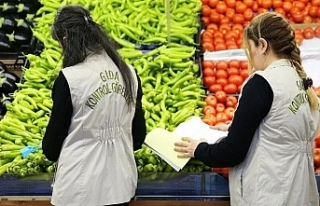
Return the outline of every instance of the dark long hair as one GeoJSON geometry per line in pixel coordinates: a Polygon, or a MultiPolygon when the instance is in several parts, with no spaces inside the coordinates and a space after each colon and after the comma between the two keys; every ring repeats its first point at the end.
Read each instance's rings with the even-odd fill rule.
{"type": "Polygon", "coordinates": [[[63,68],[75,65],[84,61],[89,54],[89,52],[97,54],[104,50],[106,51],[108,55],[119,69],[123,79],[126,89],[126,100],[128,105],[134,102],[133,97],[133,87],[131,83],[133,76],[127,64],[122,60],[117,51],[117,46],[115,42],[109,38],[104,29],[98,24],[94,22],[90,16],[90,12],[80,6],[69,5],[63,7],[57,12],[52,29],[52,37],[56,40],[60,42],[63,50],[63,68]]]}

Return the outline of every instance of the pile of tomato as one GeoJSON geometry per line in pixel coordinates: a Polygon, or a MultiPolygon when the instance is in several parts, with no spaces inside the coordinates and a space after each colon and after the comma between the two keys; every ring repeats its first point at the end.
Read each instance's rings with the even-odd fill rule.
{"type": "Polygon", "coordinates": [[[273,11],[279,13],[290,20],[293,23],[311,23],[320,22],[320,0],[202,0],[202,18],[203,22],[207,25],[210,23],[222,24],[225,23],[239,23],[245,26],[253,18],[255,14],[259,14],[264,12],[273,11]]]}
{"type": "MultiPolygon", "coordinates": [[[[204,30],[201,35],[201,44],[204,51],[218,51],[232,49],[238,49],[242,47],[242,36],[244,27],[250,22],[255,15],[263,12],[272,11],[279,13],[287,18],[293,23],[305,23],[320,22],[320,0],[242,0],[244,1],[236,0],[202,0],[202,16],[201,18],[205,26],[204,30]]],[[[296,31],[297,36],[296,39],[300,46],[304,38],[305,39],[309,39],[315,37],[320,37],[320,26],[315,29],[311,28],[307,28],[302,31],[298,29],[296,31]]]]}
{"type": "Polygon", "coordinates": [[[229,61],[221,60],[216,62],[209,60],[205,60],[202,62],[203,74],[203,81],[207,88],[210,93],[215,93],[219,91],[223,91],[227,94],[235,94],[240,92],[243,81],[248,77],[248,61],[240,61],[235,59],[229,61]]]}

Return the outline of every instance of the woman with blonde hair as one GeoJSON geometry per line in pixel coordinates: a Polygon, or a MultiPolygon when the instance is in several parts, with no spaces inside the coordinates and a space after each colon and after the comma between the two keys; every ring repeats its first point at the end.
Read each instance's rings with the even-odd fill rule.
{"type": "Polygon", "coordinates": [[[289,22],[276,13],[264,13],[255,17],[245,29],[244,38],[248,59],[254,71],[242,90],[237,109],[227,137],[215,144],[210,144],[186,137],[182,138],[183,141],[175,143],[175,150],[181,152],[180,157],[193,157],[212,167],[230,167],[229,182],[231,206],[319,206],[319,196],[315,179],[313,160],[313,146],[320,122],[320,115],[319,100],[312,89],[312,80],[308,78],[302,66],[300,52],[295,40],[295,33],[289,22]]]}

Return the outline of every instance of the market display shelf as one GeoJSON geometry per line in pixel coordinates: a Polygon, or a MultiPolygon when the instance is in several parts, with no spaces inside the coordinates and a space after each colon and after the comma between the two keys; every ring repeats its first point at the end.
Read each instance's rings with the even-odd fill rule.
{"type": "MultiPolygon", "coordinates": [[[[162,199],[171,199],[176,200],[189,199],[197,200],[195,199],[208,200],[229,200],[229,192],[228,181],[217,173],[209,172],[204,173],[182,173],[170,179],[162,180],[161,179],[146,181],[138,181],[138,184],[136,192],[135,199],[146,199],[150,200],[153,199],[157,200],[162,199]]],[[[51,185],[52,181],[52,174],[45,173],[43,174],[37,174],[23,178],[20,178],[11,174],[6,174],[0,177],[0,200],[18,199],[23,197],[36,198],[38,199],[51,197],[52,189],[51,185]]],[[[320,175],[315,175],[319,193],[320,193],[320,175]]]]}
{"type": "MultiPolygon", "coordinates": [[[[51,180],[48,179],[38,178],[39,176],[30,176],[26,178],[20,178],[14,175],[4,174],[0,179],[0,196],[4,196],[29,195],[35,195],[39,196],[44,195],[44,196],[49,195],[51,195],[52,191],[51,186],[51,180]]],[[[43,176],[48,176],[48,174],[40,174],[43,176]]]]}
{"type": "Polygon", "coordinates": [[[205,193],[206,195],[215,196],[229,196],[229,189],[227,180],[221,176],[215,173],[206,173],[205,176],[205,193]]]}
{"type": "Polygon", "coordinates": [[[192,174],[184,175],[172,179],[164,180],[149,181],[143,182],[138,182],[137,190],[136,191],[136,195],[201,195],[202,193],[202,188],[203,176],[200,172],[200,174],[192,174]]]}

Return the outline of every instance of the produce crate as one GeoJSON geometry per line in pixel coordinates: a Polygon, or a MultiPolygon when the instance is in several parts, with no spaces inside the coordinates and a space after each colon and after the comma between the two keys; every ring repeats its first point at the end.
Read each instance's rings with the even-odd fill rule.
{"type": "Polygon", "coordinates": [[[205,176],[205,191],[206,195],[219,196],[229,196],[229,190],[228,181],[217,173],[206,173],[205,176]]]}
{"type": "Polygon", "coordinates": [[[183,174],[178,177],[170,179],[165,180],[143,181],[144,182],[138,181],[138,184],[136,194],[137,196],[142,195],[177,195],[184,196],[201,195],[202,193],[202,189],[203,175],[201,174],[183,174]]]}
{"type": "Polygon", "coordinates": [[[50,174],[41,174],[29,176],[25,178],[20,178],[15,175],[7,174],[6,174],[1,177],[0,178],[0,196],[12,196],[31,195],[44,196],[51,195],[52,191],[51,186],[52,181],[50,180],[52,179],[50,174]]]}

